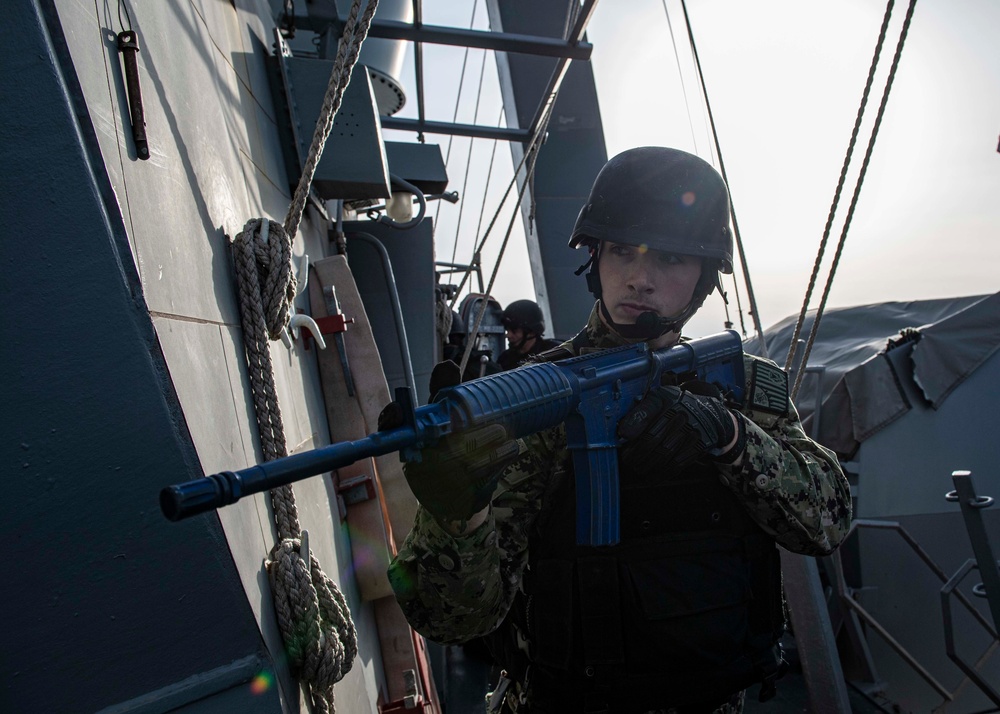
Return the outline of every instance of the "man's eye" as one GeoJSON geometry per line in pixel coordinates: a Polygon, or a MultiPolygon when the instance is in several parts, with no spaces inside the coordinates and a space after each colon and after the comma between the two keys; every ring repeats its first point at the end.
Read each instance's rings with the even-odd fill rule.
{"type": "Polygon", "coordinates": [[[684,263],[683,257],[675,254],[663,253],[660,257],[660,262],[664,264],[671,265],[679,265],[684,263]]]}

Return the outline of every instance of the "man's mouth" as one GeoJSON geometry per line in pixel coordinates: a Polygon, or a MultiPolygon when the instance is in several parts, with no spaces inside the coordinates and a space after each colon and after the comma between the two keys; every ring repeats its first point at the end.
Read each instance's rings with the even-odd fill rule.
{"type": "Polygon", "coordinates": [[[653,312],[658,314],[658,311],[653,307],[641,303],[627,302],[619,302],[619,308],[623,309],[626,313],[636,317],[644,312],[653,312]]]}

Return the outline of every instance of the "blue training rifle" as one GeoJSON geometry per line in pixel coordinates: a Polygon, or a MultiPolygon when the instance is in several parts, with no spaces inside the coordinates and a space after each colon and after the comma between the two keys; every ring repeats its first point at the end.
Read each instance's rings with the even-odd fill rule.
{"type": "Polygon", "coordinates": [[[160,507],[167,518],[173,521],[231,504],[247,495],[268,490],[351,464],[359,460],[398,451],[404,461],[419,460],[421,450],[433,445],[445,435],[491,424],[502,424],[511,438],[523,437],[565,423],[568,446],[572,454],[576,483],[577,543],[601,546],[619,542],[618,421],[667,372],[693,375],[718,387],[729,402],[742,403],[745,390],[742,342],[737,332],[731,330],[653,351],[644,342],[547,363],[531,364],[443,389],[434,403],[415,409],[408,388],[395,390],[404,415],[403,426],[379,431],[357,441],[347,441],[284,457],[234,472],[222,472],[162,489],[160,507]]]}

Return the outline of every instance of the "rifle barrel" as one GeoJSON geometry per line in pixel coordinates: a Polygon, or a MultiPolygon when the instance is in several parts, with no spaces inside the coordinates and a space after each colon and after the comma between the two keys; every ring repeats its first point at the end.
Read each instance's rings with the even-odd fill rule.
{"type": "Polygon", "coordinates": [[[356,441],[342,442],[266,462],[237,471],[225,471],[164,488],[160,494],[160,508],[169,520],[174,521],[234,503],[244,496],[269,490],[315,475],[343,467],[362,459],[381,455],[413,446],[421,440],[423,434],[406,427],[378,432],[356,441]]]}

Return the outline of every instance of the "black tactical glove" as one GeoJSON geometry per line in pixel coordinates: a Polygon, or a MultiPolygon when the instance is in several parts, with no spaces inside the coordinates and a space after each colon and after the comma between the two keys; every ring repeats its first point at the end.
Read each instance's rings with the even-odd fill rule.
{"type": "Polygon", "coordinates": [[[505,428],[500,425],[490,425],[465,432],[447,435],[435,446],[421,450],[421,460],[404,463],[403,470],[409,486],[420,503],[441,522],[465,521],[489,505],[503,469],[517,457],[519,449],[516,441],[508,439],[505,428]]]}
{"type": "Polygon", "coordinates": [[[737,417],[739,433],[730,412],[723,404],[719,390],[705,382],[689,382],[679,387],[654,387],[623,417],[618,426],[618,436],[626,441],[620,450],[622,464],[642,477],[650,477],[682,469],[706,454],[723,463],[735,461],[746,442],[739,438],[736,445],[726,453],[720,453],[734,438],[743,434],[743,426],[737,417]]]}
{"type": "MultiPolygon", "coordinates": [[[[403,471],[412,492],[425,509],[442,522],[464,521],[488,506],[502,471],[517,457],[519,450],[517,442],[507,438],[506,429],[501,425],[490,425],[444,436],[436,445],[422,450],[420,461],[404,462],[403,471]]],[[[430,379],[431,400],[435,401],[439,390],[460,384],[459,366],[447,360],[435,366],[430,379]]],[[[402,423],[399,405],[393,401],[379,415],[378,425],[380,430],[392,428],[402,423]]]]}

